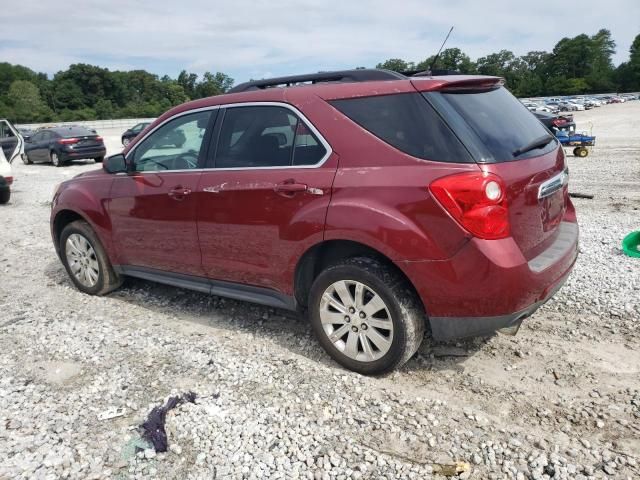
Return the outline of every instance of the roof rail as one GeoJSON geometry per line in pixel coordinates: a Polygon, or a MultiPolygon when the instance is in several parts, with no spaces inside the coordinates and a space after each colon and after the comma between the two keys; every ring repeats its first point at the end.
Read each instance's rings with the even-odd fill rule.
{"type": "Polygon", "coordinates": [[[274,78],[252,81],[240,84],[231,89],[226,93],[234,93],[282,86],[287,87],[299,84],[306,83],[316,84],[322,82],[343,82],[347,83],[356,82],[394,80],[407,79],[404,75],[393,71],[381,69],[357,69],[353,70],[334,71],[274,78]]]}

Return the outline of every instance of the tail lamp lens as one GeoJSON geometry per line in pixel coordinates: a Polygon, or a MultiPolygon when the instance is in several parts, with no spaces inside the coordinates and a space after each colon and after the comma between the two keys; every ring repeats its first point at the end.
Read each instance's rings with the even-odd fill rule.
{"type": "Polygon", "coordinates": [[[4,178],[4,179],[7,185],[12,185],[13,181],[13,177],[9,176],[5,177],[4,178]]]}
{"type": "Polygon", "coordinates": [[[465,229],[478,238],[487,239],[497,239],[509,237],[510,231],[509,215],[504,181],[498,175],[482,172],[469,172],[443,177],[434,181],[429,187],[430,192],[452,217],[465,229]]]}
{"type": "Polygon", "coordinates": [[[64,138],[58,140],[58,143],[64,145],[74,144],[78,142],[79,140],[76,138],[64,138]]]}

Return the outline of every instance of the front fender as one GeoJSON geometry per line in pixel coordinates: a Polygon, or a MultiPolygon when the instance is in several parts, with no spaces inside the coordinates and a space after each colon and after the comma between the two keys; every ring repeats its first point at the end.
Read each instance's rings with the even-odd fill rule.
{"type": "Polygon", "coordinates": [[[112,227],[110,218],[108,214],[108,200],[112,181],[107,181],[103,178],[84,178],[82,179],[75,179],[68,183],[61,186],[54,196],[50,221],[52,236],[57,249],[57,242],[55,228],[57,219],[62,215],[71,213],[81,217],[91,226],[96,233],[112,263],[117,264],[118,259],[112,244],[112,227]]]}

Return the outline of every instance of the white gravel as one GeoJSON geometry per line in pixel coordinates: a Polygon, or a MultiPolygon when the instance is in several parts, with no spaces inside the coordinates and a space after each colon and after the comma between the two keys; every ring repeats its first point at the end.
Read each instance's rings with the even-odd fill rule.
{"type": "MultiPolygon", "coordinates": [[[[581,255],[573,275],[558,297],[525,322],[516,337],[499,336],[454,344],[425,343],[416,356],[400,371],[381,378],[367,378],[341,369],[322,352],[305,321],[284,312],[140,281],[128,281],[121,290],[102,298],[85,296],[73,288],[52,248],[48,225],[50,196],[56,182],[97,166],[90,162],[56,169],[47,165],[14,165],[17,179],[11,203],[0,208],[2,248],[0,252],[0,479],[9,478],[287,478],[329,479],[408,478],[543,479],[640,478],[640,261],[620,254],[621,237],[640,226],[640,102],[629,102],[575,114],[579,130],[592,125],[599,144],[586,159],[569,157],[572,191],[596,194],[594,200],[575,200],[581,226],[581,255]],[[158,453],[139,439],[136,429],[154,406],[162,404],[169,396],[189,391],[197,393],[196,403],[181,405],[167,415],[168,453],[158,453]]],[[[117,150],[119,132],[102,132],[112,154],[117,150]]]]}

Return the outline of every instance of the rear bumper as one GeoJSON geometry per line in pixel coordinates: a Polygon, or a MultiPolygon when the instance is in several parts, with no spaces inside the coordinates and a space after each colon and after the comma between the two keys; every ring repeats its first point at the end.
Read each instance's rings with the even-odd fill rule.
{"type": "Polygon", "coordinates": [[[508,314],[488,317],[429,317],[433,339],[440,341],[445,341],[455,339],[490,335],[501,329],[513,329],[517,330],[524,319],[532,315],[536,310],[547,302],[564,284],[570,272],[566,272],[568,273],[558,281],[545,299],[540,300],[520,311],[508,314]]]}
{"type": "Polygon", "coordinates": [[[527,261],[513,239],[495,240],[491,241],[472,239],[459,253],[449,260],[438,262],[404,262],[400,265],[418,291],[428,314],[434,338],[442,340],[490,334],[498,329],[516,326],[548,300],[561,288],[572,269],[578,255],[578,227],[574,220],[560,223],[558,234],[554,243],[536,257],[527,261]]]}
{"type": "Polygon", "coordinates": [[[13,180],[11,176],[9,182],[4,176],[0,175],[0,192],[8,191],[10,190],[10,186],[13,180]]]}
{"type": "Polygon", "coordinates": [[[106,156],[106,149],[103,145],[103,147],[91,148],[87,148],[75,150],[61,150],[59,153],[61,160],[66,161],[76,159],[97,158],[106,156]]]}

